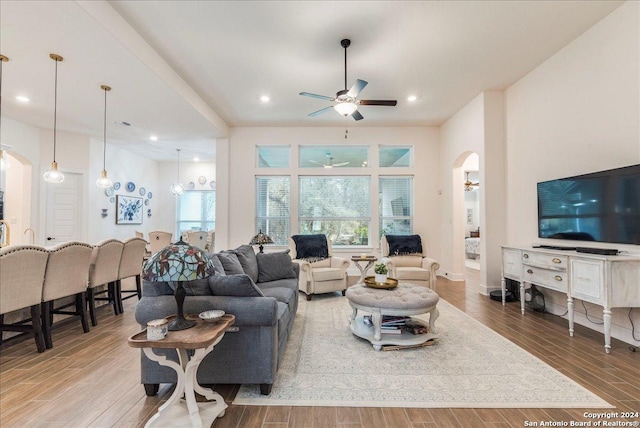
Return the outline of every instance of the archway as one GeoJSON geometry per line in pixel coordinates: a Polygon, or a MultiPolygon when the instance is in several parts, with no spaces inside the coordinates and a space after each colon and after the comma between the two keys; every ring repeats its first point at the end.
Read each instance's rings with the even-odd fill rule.
{"type": "Polygon", "coordinates": [[[31,227],[32,211],[32,166],[29,160],[19,154],[12,151],[4,151],[4,157],[10,162],[10,167],[2,172],[0,191],[3,190],[3,217],[9,225],[10,231],[11,245],[32,243],[31,235],[24,233],[26,229],[31,227]]]}

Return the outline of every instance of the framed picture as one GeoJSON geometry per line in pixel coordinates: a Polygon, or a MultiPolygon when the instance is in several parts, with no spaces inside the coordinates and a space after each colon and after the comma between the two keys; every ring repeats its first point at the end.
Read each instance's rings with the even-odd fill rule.
{"type": "Polygon", "coordinates": [[[473,222],[473,210],[472,208],[468,208],[467,211],[467,224],[472,224],[473,222]]]}
{"type": "Polygon", "coordinates": [[[118,195],[116,197],[116,224],[142,224],[143,202],[143,198],[130,196],[118,195]]]}

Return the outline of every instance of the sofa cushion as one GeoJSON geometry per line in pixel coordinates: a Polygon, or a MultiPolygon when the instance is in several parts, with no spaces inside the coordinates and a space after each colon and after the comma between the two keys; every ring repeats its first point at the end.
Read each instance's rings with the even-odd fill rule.
{"type": "Polygon", "coordinates": [[[240,263],[245,274],[249,275],[254,282],[258,282],[259,270],[255,252],[252,246],[248,245],[240,245],[242,246],[230,251],[236,255],[240,263]]]}
{"type": "Polygon", "coordinates": [[[217,254],[219,259],[223,266],[226,275],[232,275],[243,274],[245,273],[239,260],[236,254],[229,252],[221,252],[217,254]]]}
{"type": "Polygon", "coordinates": [[[261,283],[283,279],[296,278],[296,275],[293,267],[293,263],[287,251],[285,252],[259,253],[256,255],[258,271],[258,282],[261,283]]]}
{"type": "Polygon", "coordinates": [[[392,261],[396,268],[399,267],[421,267],[422,265],[423,257],[420,255],[402,255],[400,256],[394,256],[390,257],[391,261],[392,261]]]}
{"type": "Polygon", "coordinates": [[[263,297],[264,295],[261,290],[257,287],[248,275],[244,274],[239,274],[235,275],[227,275],[223,276],[219,275],[212,276],[208,278],[208,282],[211,293],[215,296],[223,295],[224,296],[249,297],[263,297]]]}
{"type": "Polygon", "coordinates": [[[296,309],[296,302],[293,300],[298,298],[298,294],[289,288],[279,287],[274,288],[262,289],[264,296],[269,297],[273,297],[279,302],[285,303],[289,307],[289,311],[294,312],[296,309]]]}

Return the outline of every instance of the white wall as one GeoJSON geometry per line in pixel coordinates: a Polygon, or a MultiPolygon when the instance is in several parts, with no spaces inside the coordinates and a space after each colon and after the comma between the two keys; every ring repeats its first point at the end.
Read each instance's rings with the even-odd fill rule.
{"type": "MultiPolygon", "coordinates": [[[[528,245],[542,241],[537,236],[537,213],[536,182],[640,163],[640,2],[627,2],[507,90],[505,96],[506,115],[507,175],[507,244],[528,245]]],[[[632,341],[626,309],[620,309],[613,312],[613,336],[638,345],[638,341],[632,341]]],[[[566,297],[544,289],[548,309],[560,314],[565,313],[566,297]]],[[[581,302],[576,302],[576,321],[601,331],[601,327],[586,320],[581,302]]],[[[640,253],[639,246],[598,243],[592,246],[614,248],[640,253]]],[[[602,308],[587,304],[590,318],[602,318],[602,308]]],[[[640,310],[635,309],[633,318],[637,329],[640,325],[640,310]]],[[[544,240],[557,245],[570,245],[571,241],[544,240]]]]}
{"type": "MultiPolygon", "coordinates": [[[[413,174],[415,202],[414,213],[414,232],[422,235],[430,256],[439,259],[440,255],[439,204],[439,153],[437,128],[375,128],[355,127],[349,130],[347,145],[370,145],[370,168],[340,168],[339,173],[346,175],[358,175],[367,174],[372,176],[372,195],[377,194],[377,174],[413,174]],[[414,147],[414,168],[378,168],[377,145],[410,145],[414,147]]],[[[228,239],[222,242],[218,241],[224,234],[217,235],[217,244],[228,248],[247,243],[255,233],[255,175],[291,175],[292,183],[291,212],[292,234],[297,233],[297,198],[296,193],[298,176],[306,174],[323,174],[324,170],[290,168],[278,169],[256,169],[255,145],[291,145],[292,164],[297,165],[298,145],[345,145],[345,128],[310,128],[232,128],[229,143],[228,185],[229,189],[228,210],[230,214],[228,226],[228,239]]],[[[371,251],[379,256],[379,243],[376,239],[371,242],[371,251]]],[[[378,236],[378,225],[374,220],[370,236],[378,236]]],[[[221,176],[218,186],[225,185],[221,176]]],[[[357,250],[358,255],[363,251],[357,250]]]]}

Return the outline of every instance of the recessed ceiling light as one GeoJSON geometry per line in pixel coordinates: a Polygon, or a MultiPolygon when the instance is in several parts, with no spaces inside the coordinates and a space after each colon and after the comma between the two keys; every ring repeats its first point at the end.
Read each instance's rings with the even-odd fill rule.
{"type": "Polygon", "coordinates": [[[260,100],[265,103],[270,101],[270,97],[266,95],[264,95],[260,97],[260,100]]]}
{"type": "Polygon", "coordinates": [[[407,97],[407,99],[409,102],[413,102],[417,100],[417,96],[415,95],[411,95],[407,97]]]}
{"type": "Polygon", "coordinates": [[[194,162],[198,162],[199,160],[199,158],[198,157],[194,157],[193,160],[194,162]]]}
{"type": "Polygon", "coordinates": [[[15,97],[17,101],[24,103],[27,103],[31,100],[28,97],[19,95],[15,97]]]}
{"type": "Polygon", "coordinates": [[[153,141],[157,141],[158,139],[158,137],[154,135],[152,135],[151,137],[150,135],[150,140],[153,141]]]}

